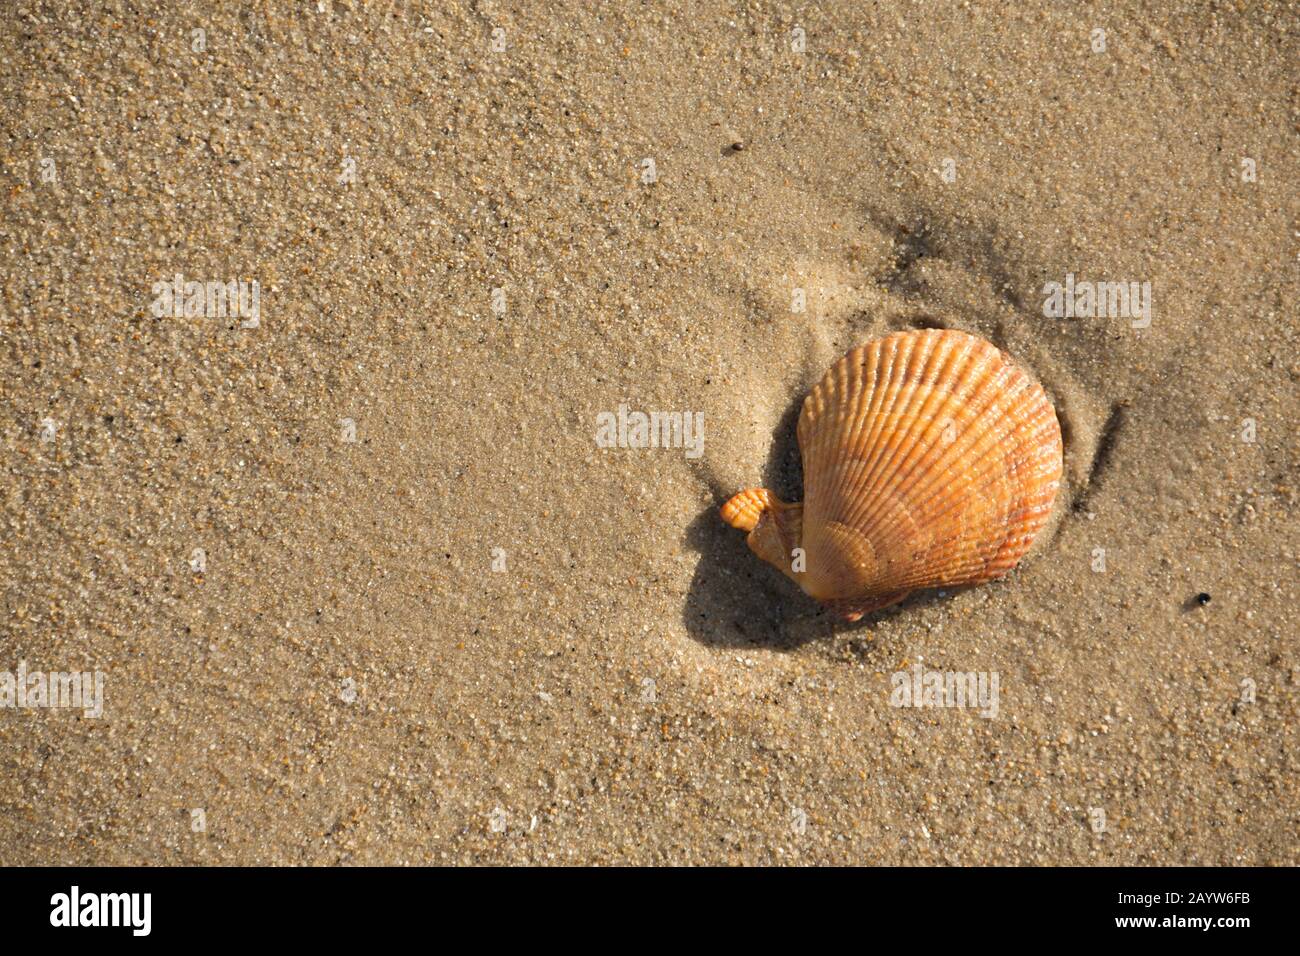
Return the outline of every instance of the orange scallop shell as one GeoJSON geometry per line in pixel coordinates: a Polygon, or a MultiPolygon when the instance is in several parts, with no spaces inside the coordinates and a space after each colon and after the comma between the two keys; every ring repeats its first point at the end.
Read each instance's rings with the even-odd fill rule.
{"type": "Polygon", "coordinates": [[[805,501],[787,505],[765,489],[742,490],[721,508],[724,521],[747,532],[750,548],[792,578],[809,594],[850,620],[903,599],[915,589],[976,584],[1001,577],[1016,565],[1050,516],[1062,473],[1061,435],[1056,415],[1041,386],[992,343],[955,329],[898,332],[853,350],[836,363],[804,400],[797,433],[803,459],[805,501]]]}

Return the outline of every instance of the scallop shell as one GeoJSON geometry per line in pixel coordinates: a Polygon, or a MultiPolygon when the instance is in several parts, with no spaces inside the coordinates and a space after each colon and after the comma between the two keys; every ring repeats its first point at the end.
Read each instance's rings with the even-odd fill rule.
{"type": "Polygon", "coordinates": [[[833,366],[804,401],[797,432],[804,466],[805,502],[787,505],[766,489],[749,489],[734,496],[721,508],[724,521],[747,532],[750,549],[791,577],[806,592],[850,621],[901,600],[916,589],[972,585],[1002,577],[1016,565],[1048,520],[1062,475],[1062,444],[1057,417],[1041,386],[992,343],[955,329],[899,332],[852,350],[833,366]]]}

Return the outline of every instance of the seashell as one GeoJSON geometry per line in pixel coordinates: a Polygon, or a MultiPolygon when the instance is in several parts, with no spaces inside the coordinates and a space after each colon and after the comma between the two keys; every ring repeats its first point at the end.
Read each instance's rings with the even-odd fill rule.
{"type": "Polygon", "coordinates": [[[851,351],[831,368],[804,400],[797,431],[804,469],[805,501],[791,505],[765,489],[750,489],[733,496],[720,510],[724,522],[747,532],[750,549],[794,580],[807,593],[850,621],[897,602],[918,589],[971,585],[999,578],[1014,568],[1049,518],[1062,474],[1062,443],[1056,414],[1041,386],[993,344],[961,331],[928,329],[895,333],[851,351]]]}

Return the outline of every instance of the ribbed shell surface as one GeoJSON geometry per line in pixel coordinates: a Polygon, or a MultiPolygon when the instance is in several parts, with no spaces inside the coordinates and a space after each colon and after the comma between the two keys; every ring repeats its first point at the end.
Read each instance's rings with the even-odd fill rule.
{"type": "Polygon", "coordinates": [[[923,588],[972,584],[1000,577],[1017,564],[1049,517],[1062,473],[1061,435],[1056,415],[1042,388],[990,342],[953,329],[899,332],[852,350],[830,369],[805,400],[797,429],[804,470],[803,546],[807,564],[803,588],[815,598],[833,600],[923,588]]]}

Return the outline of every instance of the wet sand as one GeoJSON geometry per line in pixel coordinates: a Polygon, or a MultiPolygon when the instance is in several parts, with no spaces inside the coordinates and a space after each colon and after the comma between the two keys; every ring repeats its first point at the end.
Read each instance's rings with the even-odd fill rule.
{"type": "Polygon", "coordinates": [[[147,2],[19,6],[0,15],[0,254],[3,438],[0,669],[103,673],[102,716],[72,708],[0,707],[0,862],[106,864],[738,863],[1297,864],[1298,519],[1300,330],[1297,323],[1299,16],[1288,4],[833,4],[817,11],[770,4],[438,4],[422,11],[380,4],[213,4],[214,12],[147,2]],[[918,596],[851,626],[837,621],[752,555],[716,509],[735,490],[763,484],[797,500],[801,477],[792,428],[805,392],[843,351],[890,331],[932,324],[986,336],[1043,381],[1064,428],[1066,478],[1051,531],[1006,580],[955,594],[918,596]],[[704,414],[703,451],[599,447],[598,416],[627,408],[704,414]],[[922,670],[999,675],[999,709],[892,707],[893,674],[922,670]],[[1044,287],[1075,280],[1151,283],[1151,317],[1047,317],[1044,287]],[[156,288],[182,280],[259,283],[258,316],[158,313],[156,288]]]}

